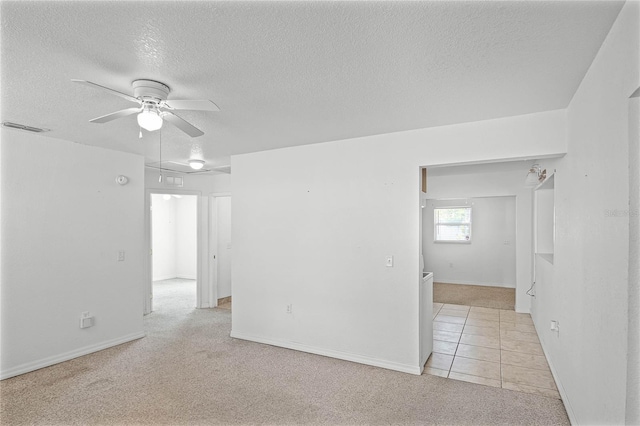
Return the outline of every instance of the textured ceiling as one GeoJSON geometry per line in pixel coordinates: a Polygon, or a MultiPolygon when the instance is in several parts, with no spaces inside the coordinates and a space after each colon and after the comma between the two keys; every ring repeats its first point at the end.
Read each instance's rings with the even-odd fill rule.
{"type": "Polygon", "coordinates": [[[87,122],[93,118],[134,105],[125,100],[69,81],[73,78],[89,80],[131,94],[131,81],[142,78],[162,81],[172,89],[169,99],[212,99],[222,112],[184,112],[180,115],[206,132],[204,136],[192,139],[166,123],[162,130],[163,158],[184,162],[189,158],[205,158],[211,167],[228,163],[229,155],[283,147],[566,108],[622,6],[620,2],[556,2],[534,1],[488,2],[117,2],[3,1],[1,6],[2,64],[2,120],[52,129],[48,136],[145,155],[150,162],[158,159],[159,132],[147,133],[139,140],[135,115],[101,125],[87,122]]]}

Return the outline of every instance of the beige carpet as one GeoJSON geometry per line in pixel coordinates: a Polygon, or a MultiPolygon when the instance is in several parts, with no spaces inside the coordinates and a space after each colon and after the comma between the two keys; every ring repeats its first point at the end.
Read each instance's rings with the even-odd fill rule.
{"type": "Polygon", "coordinates": [[[569,424],[564,407],[559,400],[427,375],[417,376],[230,338],[231,311],[221,309],[193,310],[193,297],[183,297],[178,304],[166,301],[159,290],[154,295],[156,311],[145,319],[148,334],[146,338],[0,382],[0,424],[5,425],[138,425],[268,424],[272,425],[331,424],[348,425],[359,424],[534,425],[569,424]]]}
{"type": "Polygon", "coordinates": [[[515,289],[510,288],[469,285],[454,284],[434,282],[433,289],[433,299],[434,303],[443,303],[492,308],[510,310],[515,310],[515,289]]]}

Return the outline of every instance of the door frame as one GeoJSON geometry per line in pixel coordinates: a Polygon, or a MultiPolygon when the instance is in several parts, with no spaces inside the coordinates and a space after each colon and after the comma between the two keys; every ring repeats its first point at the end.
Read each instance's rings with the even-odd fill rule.
{"type": "Polygon", "coordinates": [[[203,290],[204,284],[203,279],[205,274],[202,273],[202,264],[203,242],[201,237],[202,209],[202,191],[174,189],[145,189],[145,250],[147,255],[144,256],[145,268],[145,273],[143,305],[143,315],[151,314],[153,307],[153,278],[152,245],[151,194],[159,194],[196,196],[197,201],[196,236],[197,251],[196,258],[196,282],[197,286],[196,295],[196,308],[203,308],[203,290]]]}
{"type": "Polygon", "coordinates": [[[216,260],[218,242],[217,221],[217,199],[223,197],[231,197],[231,192],[219,192],[209,194],[209,211],[208,224],[210,232],[209,233],[209,274],[210,278],[209,297],[209,307],[216,307],[218,302],[218,292],[217,288],[218,280],[218,275],[217,258],[216,260]]]}

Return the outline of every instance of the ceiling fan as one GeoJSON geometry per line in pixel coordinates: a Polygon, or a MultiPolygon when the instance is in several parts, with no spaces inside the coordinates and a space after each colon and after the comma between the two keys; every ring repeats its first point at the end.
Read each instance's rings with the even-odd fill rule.
{"type": "Polygon", "coordinates": [[[138,104],[138,107],[129,108],[89,120],[94,123],[104,123],[138,113],[138,124],[143,128],[149,131],[161,129],[164,119],[190,136],[195,137],[203,136],[203,132],[172,112],[178,110],[221,111],[211,100],[166,100],[171,89],[166,85],[157,81],[140,79],[132,82],[133,96],[118,91],[86,80],[72,79],[73,82],[100,89],[138,104]]]}

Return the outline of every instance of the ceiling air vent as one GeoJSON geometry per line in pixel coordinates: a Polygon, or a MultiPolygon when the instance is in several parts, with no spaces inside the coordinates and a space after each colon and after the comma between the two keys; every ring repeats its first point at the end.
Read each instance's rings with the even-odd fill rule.
{"type": "Polygon", "coordinates": [[[36,133],[48,132],[51,129],[40,128],[9,122],[3,122],[2,125],[4,127],[20,130],[36,133]]]}

